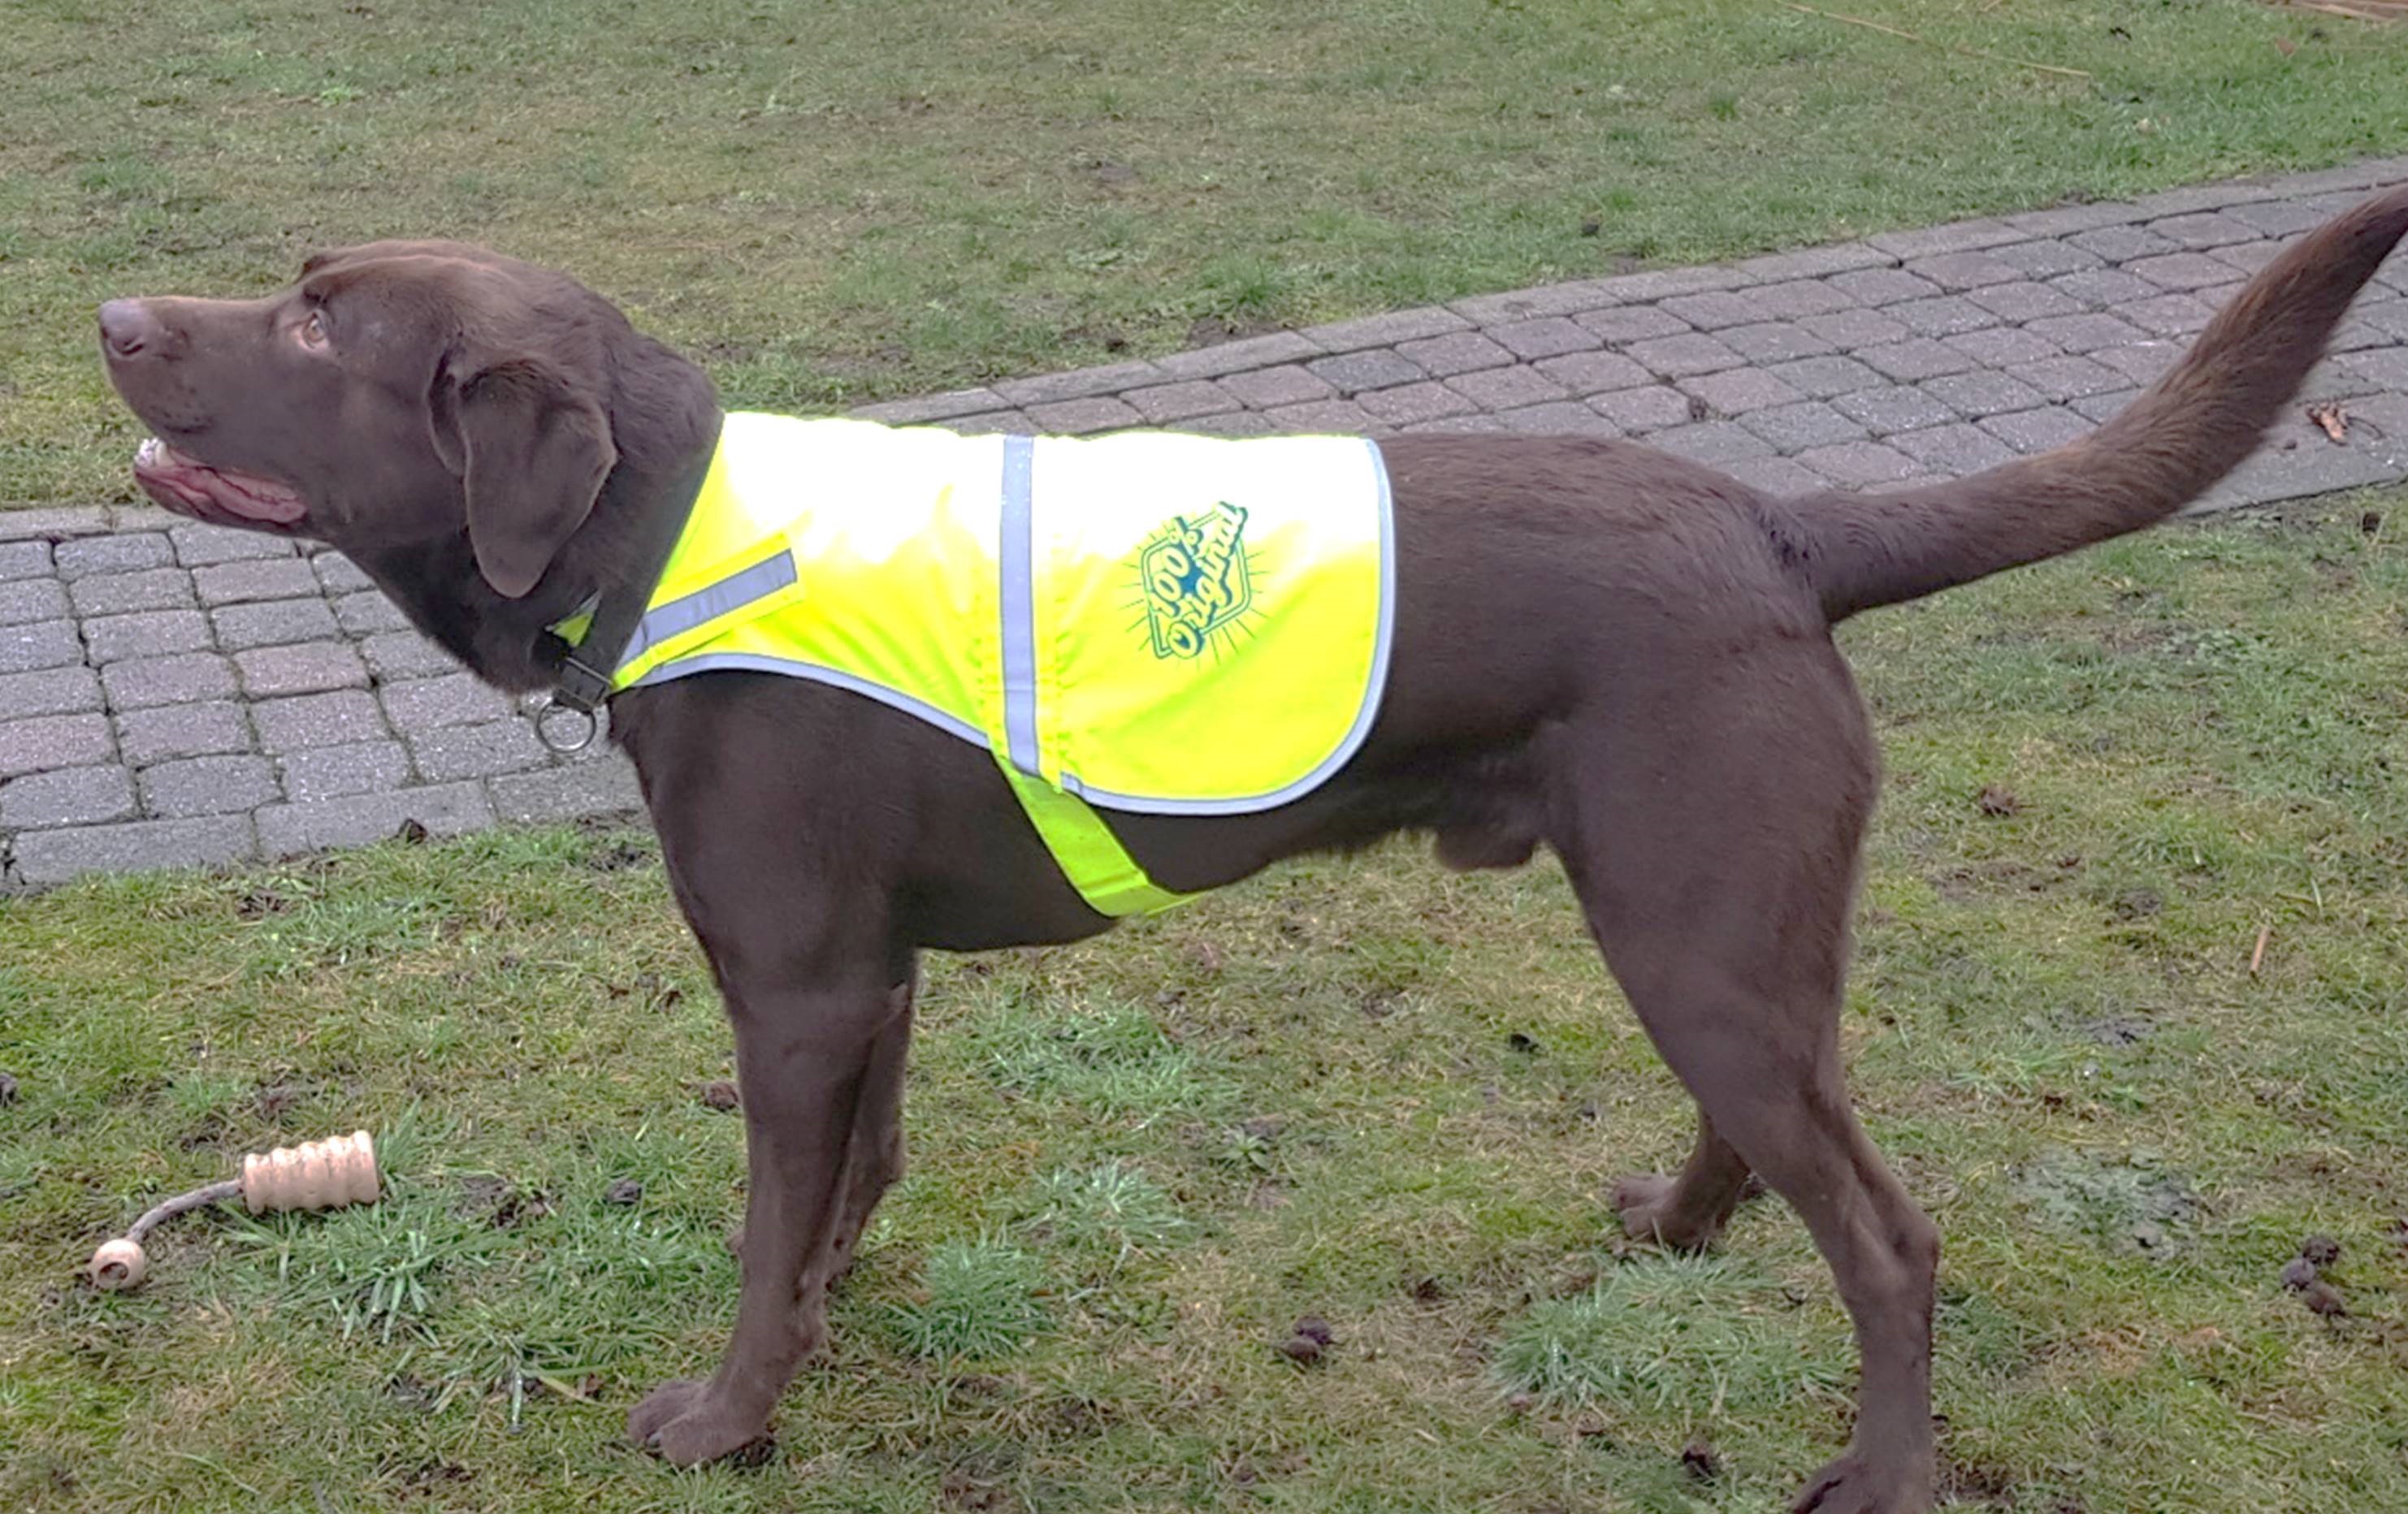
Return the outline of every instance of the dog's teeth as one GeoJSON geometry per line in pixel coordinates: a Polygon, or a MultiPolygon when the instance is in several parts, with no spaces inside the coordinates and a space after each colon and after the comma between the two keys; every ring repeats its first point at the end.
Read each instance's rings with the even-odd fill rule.
{"type": "Polygon", "coordinates": [[[153,466],[159,464],[165,447],[160,438],[154,436],[145,438],[137,449],[135,461],[147,466],[153,466]]]}

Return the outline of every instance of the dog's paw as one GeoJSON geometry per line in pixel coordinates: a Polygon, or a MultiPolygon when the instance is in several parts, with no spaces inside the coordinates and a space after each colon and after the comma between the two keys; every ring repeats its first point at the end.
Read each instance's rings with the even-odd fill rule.
{"type": "Polygon", "coordinates": [[[741,1464],[758,1464],[773,1447],[767,1436],[766,1416],[741,1413],[711,1395],[709,1383],[698,1380],[678,1380],[662,1384],[631,1409],[627,1420],[630,1437],[675,1465],[691,1466],[724,1458],[734,1458],[741,1464]]]}
{"type": "Polygon", "coordinates": [[[1657,1244],[1678,1250],[1702,1250],[1718,1236],[1722,1227],[1720,1220],[1705,1221],[1682,1213],[1676,1203],[1677,1180],[1670,1176],[1655,1174],[1625,1178],[1614,1183],[1610,1201],[1620,1215],[1626,1234],[1631,1240],[1657,1244]]]}
{"type": "Polygon", "coordinates": [[[1935,1505],[1928,1473],[1875,1465],[1853,1450],[1821,1468],[1792,1505],[1789,1514],[1929,1514],[1935,1505]]]}

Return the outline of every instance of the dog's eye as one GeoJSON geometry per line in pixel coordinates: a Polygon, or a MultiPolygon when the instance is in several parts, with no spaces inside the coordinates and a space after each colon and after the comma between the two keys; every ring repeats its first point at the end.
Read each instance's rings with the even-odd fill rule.
{"type": "Polygon", "coordinates": [[[327,345],[328,339],[322,316],[320,312],[312,310],[297,329],[297,338],[303,346],[312,349],[322,349],[327,345]]]}

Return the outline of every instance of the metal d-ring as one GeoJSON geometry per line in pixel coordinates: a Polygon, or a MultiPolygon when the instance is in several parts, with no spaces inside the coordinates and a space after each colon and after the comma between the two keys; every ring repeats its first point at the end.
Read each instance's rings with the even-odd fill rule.
{"type": "Polygon", "coordinates": [[[579,708],[554,699],[548,699],[534,717],[535,731],[543,745],[556,753],[570,755],[585,750],[595,740],[598,728],[597,718],[591,708],[579,708]]]}

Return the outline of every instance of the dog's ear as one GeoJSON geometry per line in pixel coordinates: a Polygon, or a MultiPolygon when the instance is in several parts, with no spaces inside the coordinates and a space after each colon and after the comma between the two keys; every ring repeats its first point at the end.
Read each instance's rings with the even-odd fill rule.
{"type": "Polygon", "coordinates": [[[514,600],[531,593],[560,549],[586,520],[618,455],[607,414],[589,388],[575,382],[554,365],[531,353],[446,362],[432,389],[430,417],[435,450],[445,466],[463,481],[470,542],[480,574],[498,593],[514,600]]]}

